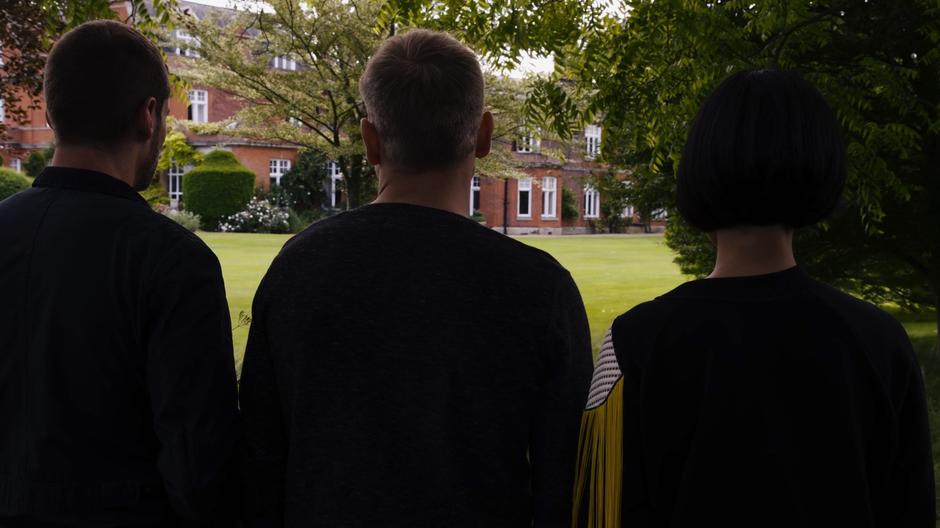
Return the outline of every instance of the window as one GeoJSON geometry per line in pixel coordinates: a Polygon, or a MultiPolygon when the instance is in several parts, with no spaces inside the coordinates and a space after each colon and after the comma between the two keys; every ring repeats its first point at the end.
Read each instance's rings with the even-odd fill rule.
{"type": "Polygon", "coordinates": [[[479,176],[473,176],[471,180],[470,207],[470,215],[472,216],[474,212],[480,210],[480,201],[481,181],[479,176]]]}
{"type": "Polygon", "coordinates": [[[538,152],[540,148],[540,138],[535,135],[530,133],[522,137],[517,145],[517,152],[524,153],[529,153],[538,152]]]}
{"type": "Polygon", "coordinates": [[[634,208],[632,205],[628,205],[624,208],[623,213],[623,218],[625,219],[632,220],[634,216],[634,208]]]}
{"type": "Polygon", "coordinates": [[[518,181],[518,212],[517,216],[523,218],[531,218],[531,196],[532,178],[523,178],[518,181]]]}
{"type": "Polygon", "coordinates": [[[186,31],[182,29],[178,29],[174,31],[174,37],[176,41],[176,47],[171,48],[172,52],[177,55],[182,55],[188,57],[199,57],[198,46],[199,48],[199,40],[191,35],[186,31]]]}
{"type": "Polygon", "coordinates": [[[601,136],[601,127],[594,125],[590,125],[585,128],[586,152],[586,159],[593,159],[600,154],[601,136]]]}
{"type": "Polygon", "coordinates": [[[600,195],[598,191],[588,184],[584,189],[584,218],[599,218],[599,209],[600,195]]]}
{"type": "Polygon", "coordinates": [[[4,100],[0,98],[0,123],[4,122],[5,120],[5,107],[4,100]]]}
{"type": "Polygon", "coordinates": [[[290,58],[287,56],[277,56],[272,59],[272,67],[276,69],[291,71],[295,71],[297,68],[297,64],[295,60],[290,58]]]}
{"type": "Polygon", "coordinates": [[[557,201],[556,199],[557,193],[557,179],[554,177],[544,177],[542,180],[542,218],[556,218],[557,201]]]}
{"type": "Polygon", "coordinates": [[[10,162],[10,168],[18,172],[22,172],[22,164],[21,160],[17,158],[13,158],[10,162]]]}
{"type": "Polygon", "coordinates": [[[190,104],[188,110],[188,119],[196,123],[208,123],[208,95],[206,90],[191,90],[189,93],[189,98],[190,104]]]}
{"type": "Polygon", "coordinates": [[[330,161],[327,166],[328,173],[330,177],[330,204],[332,208],[338,208],[343,202],[342,190],[340,182],[343,177],[338,162],[334,161],[330,161]]]}
{"type": "Polygon", "coordinates": [[[291,161],[286,159],[271,159],[269,163],[269,175],[272,185],[280,185],[281,179],[291,168],[291,161]]]}
{"type": "Polygon", "coordinates": [[[168,173],[168,193],[171,200],[180,200],[182,196],[182,182],[185,171],[184,167],[178,165],[174,162],[170,166],[168,173]]]}

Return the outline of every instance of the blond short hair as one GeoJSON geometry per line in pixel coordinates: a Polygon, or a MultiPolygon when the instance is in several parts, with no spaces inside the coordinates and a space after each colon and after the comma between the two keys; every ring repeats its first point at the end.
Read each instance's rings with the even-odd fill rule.
{"type": "Polygon", "coordinates": [[[381,139],[383,163],[416,171],[450,167],[465,159],[474,151],[484,105],[484,84],[482,71],[477,57],[471,50],[447,33],[415,29],[388,39],[371,58],[361,79],[359,87],[370,120],[376,128],[381,139]]]}

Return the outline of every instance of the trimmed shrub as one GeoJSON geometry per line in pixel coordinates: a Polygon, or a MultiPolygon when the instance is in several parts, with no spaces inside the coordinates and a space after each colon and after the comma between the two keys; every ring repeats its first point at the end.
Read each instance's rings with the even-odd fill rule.
{"type": "Polygon", "coordinates": [[[30,180],[25,176],[14,170],[0,167],[0,200],[3,200],[12,195],[31,186],[30,180]]]}
{"type": "Polygon", "coordinates": [[[55,151],[54,147],[50,147],[42,150],[32,150],[23,164],[23,169],[27,176],[32,178],[36,178],[48,164],[51,160],[55,151]]]}
{"type": "Polygon", "coordinates": [[[242,211],[253,197],[255,186],[255,176],[253,172],[239,163],[232,153],[224,150],[214,150],[206,155],[203,163],[183,175],[183,197],[186,209],[202,217],[203,229],[216,230],[221,219],[242,211]]]}
{"type": "Polygon", "coordinates": [[[219,224],[219,229],[224,232],[267,233],[290,233],[290,215],[286,208],[278,207],[265,200],[254,197],[243,211],[223,218],[219,224]]]}

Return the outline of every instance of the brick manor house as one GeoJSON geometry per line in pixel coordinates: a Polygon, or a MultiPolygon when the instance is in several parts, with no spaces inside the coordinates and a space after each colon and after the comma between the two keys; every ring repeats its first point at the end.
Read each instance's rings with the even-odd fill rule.
{"type": "MultiPolygon", "coordinates": [[[[468,214],[480,213],[488,226],[510,234],[570,234],[592,232],[591,225],[600,220],[600,194],[585,182],[592,171],[606,171],[608,167],[593,160],[600,152],[602,132],[600,126],[587,126],[566,145],[543,142],[536,136],[522,137],[510,144],[498,143],[493,147],[510,149],[519,170],[528,176],[520,179],[473,178],[471,191],[466,203],[468,214]],[[577,217],[562,219],[562,190],[567,188],[577,200],[577,217]],[[541,153],[542,147],[563,153],[564,162],[541,153]]],[[[254,172],[257,186],[266,189],[278,184],[281,178],[296,162],[299,146],[282,142],[223,135],[198,135],[187,131],[187,142],[201,152],[219,148],[231,151],[241,163],[254,172]]],[[[0,121],[7,126],[7,138],[0,139],[0,152],[9,168],[21,170],[30,151],[50,147],[54,135],[45,120],[45,106],[38,100],[38,107],[27,111],[25,122],[4,121],[3,103],[0,99],[0,121]]],[[[228,120],[245,105],[244,101],[216,88],[192,85],[185,100],[175,96],[170,102],[170,115],[178,120],[205,123],[228,120]]],[[[171,72],[182,62],[198,57],[198,50],[184,47],[186,42],[195,40],[182,29],[173,30],[174,44],[164,46],[171,72]]],[[[329,163],[330,184],[329,205],[336,210],[346,209],[346,203],[340,183],[343,177],[336,163],[329,163]]],[[[182,177],[188,167],[174,167],[160,178],[175,206],[182,198],[182,177]]],[[[219,8],[183,1],[179,4],[199,18],[219,8]]],[[[293,59],[278,57],[269,65],[271,69],[294,70],[303,66],[293,59]]],[[[130,12],[130,2],[112,4],[120,16],[130,12]]],[[[624,212],[625,218],[634,218],[634,210],[629,206],[624,212]]]]}

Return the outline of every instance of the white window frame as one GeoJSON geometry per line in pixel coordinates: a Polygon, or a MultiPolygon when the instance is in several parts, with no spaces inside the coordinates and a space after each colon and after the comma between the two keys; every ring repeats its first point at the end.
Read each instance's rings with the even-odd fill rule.
{"type": "Polygon", "coordinates": [[[280,185],[283,177],[291,168],[291,159],[274,158],[269,161],[269,177],[271,185],[280,185]]]}
{"type": "Polygon", "coordinates": [[[339,206],[337,198],[337,190],[339,186],[339,182],[344,178],[338,162],[336,161],[329,161],[326,168],[330,178],[330,202],[331,208],[336,208],[339,206]]]}
{"type": "Polygon", "coordinates": [[[4,99],[0,98],[0,123],[4,123],[6,118],[5,117],[5,103],[4,99]]]}
{"type": "Polygon", "coordinates": [[[195,123],[208,123],[209,119],[208,112],[209,108],[208,101],[208,90],[190,90],[188,94],[191,121],[195,123]]]}
{"type": "Polygon", "coordinates": [[[182,197],[183,193],[182,186],[183,176],[187,171],[185,166],[178,165],[174,162],[171,162],[168,172],[168,179],[167,184],[168,190],[168,194],[171,200],[179,201],[182,197]]]}
{"type": "Polygon", "coordinates": [[[297,71],[297,61],[289,56],[276,56],[272,58],[272,67],[275,69],[287,71],[297,71]]]}
{"type": "Polygon", "coordinates": [[[546,219],[553,219],[557,217],[557,178],[552,176],[546,176],[542,178],[541,187],[542,205],[541,218],[546,219]]]}
{"type": "Polygon", "coordinates": [[[198,50],[199,39],[190,35],[185,29],[176,29],[174,32],[174,36],[177,42],[173,52],[177,55],[179,55],[195,58],[201,57],[198,50]],[[195,43],[197,47],[191,47],[185,46],[185,43],[195,43]]]}
{"type": "Polygon", "coordinates": [[[522,178],[518,180],[517,187],[517,218],[521,218],[528,219],[532,217],[532,178],[522,178]],[[521,211],[522,197],[522,192],[526,192],[527,213],[523,214],[521,211]]]}
{"type": "Polygon", "coordinates": [[[474,193],[480,193],[481,189],[481,178],[478,176],[473,176],[471,179],[471,184],[469,200],[469,215],[472,216],[477,209],[478,211],[480,207],[474,208],[474,193]]]}
{"type": "Polygon", "coordinates": [[[11,169],[16,171],[17,172],[22,172],[22,161],[18,158],[12,158],[10,162],[10,167],[11,169]]]}
{"type": "Polygon", "coordinates": [[[584,188],[584,218],[589,219],[595,219],[600,217],[600,193],[590,185],[586,185],[584,188]]]}
{"type": "Polygon", "coordinates": [[[600,155],[601,139],[601,128],[596,125],[589,125],[585,128],[584,135],[585,135],[586,151],[585,158],[591,160],[600,155]]]}
{"type": "Polygon", "coordinates": [[[517,152],[522,153],[537,153],[540,149],[540,138],[534,133],[529,133],[522,136],[517,145],[517,152]]]}

